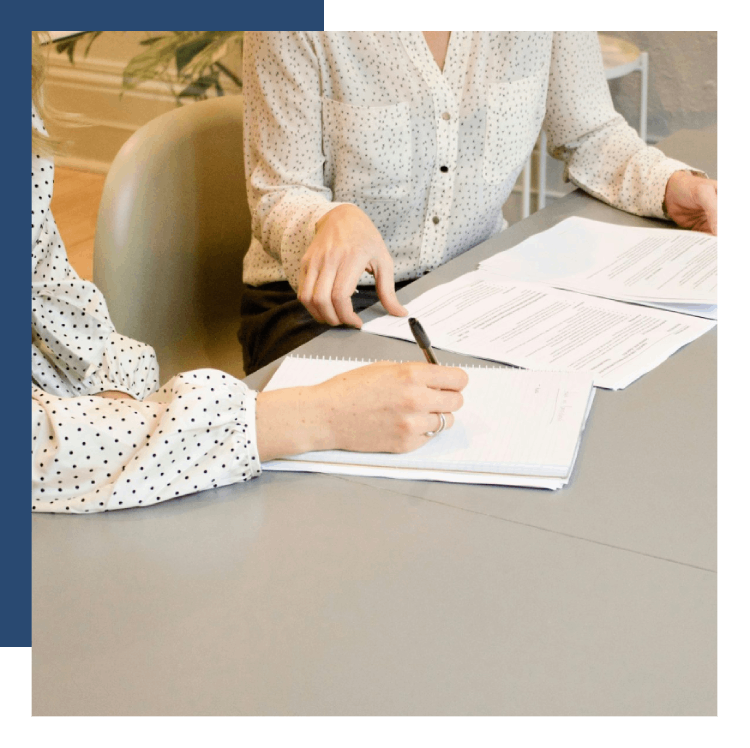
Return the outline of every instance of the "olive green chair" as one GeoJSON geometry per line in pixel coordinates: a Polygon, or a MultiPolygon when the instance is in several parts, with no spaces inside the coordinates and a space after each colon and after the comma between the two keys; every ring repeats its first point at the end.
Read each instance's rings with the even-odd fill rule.
{"type": "Polygon", "coordinates": [[[105,295],[114,324],[121,334],[149,343],[158,353],[161,383],[180,371],[208,367],[220,369],[242,378],[242,352],[237,337],[242,280],[242,259],[251,241],[251,221],[246,195],[243,159],[242,96],[236,95],[190,104],[155,118],[132,135],[118,153],[107,175],[98,216],[94,253],[94,281],[105,295]]]}

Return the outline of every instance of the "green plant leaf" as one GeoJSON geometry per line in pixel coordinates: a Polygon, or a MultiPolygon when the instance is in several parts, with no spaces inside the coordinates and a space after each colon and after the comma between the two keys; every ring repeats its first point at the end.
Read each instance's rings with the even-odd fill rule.
{"type": "Polygon", "coordinates": [[[88,55],[91,46],[97,37],[101,35],[104,31],[93,31],[95,32],[90,32],[91,34],[89,41],[84,52],[84,58],[88,55]]]}
{"type": "Polygon", "coordinates": [[[56,52],[61,53],[66,52],[69,60],[74,65],[74,54],[77,42],[80,37],[74,37],[74,38],[61,41],[55,45],[56,52]]]}
{"type": "Polygon", "coordinates": [[[77,46],[78,41],[88,38],[88,42],[82,56],[86,57],[94,40],[104,32],[102,31],[90,31],[78,35],[71,38],[62,40],[55,45],[56,52],[61,53],[65,52],[71,64],[75,64],[74,56],[77,46]]]}
{"type": "MultiPolygon", "coordinates": [[[[243,31],[172,31],[138,41],[145,48],[128,62],[123,73],[122,92],[134,89],[145,81],[154,80],[165,81],[175,94],[176,102],[180,106],[185,98],[206,98],[211,88],[219,96],[225,94],[224,86],[230,81],[232,87],[241,88],[241,76],[227,66],[236,64],[237,54],[242,55],[243,31]],[[174,84],[181,86],[179,93],[175,92],[174,84]]],[[[88,53],[93,41],[104,32],[96,31],[56,43],[57,52],[66,53],[73,64],[78,40],[88,36],[84,55],[88,53]]]]}
{"type": "Polygon", "coordinates": [[[198,38],[178,47],[175,52],[175,62],[179,74],[193,59],[196,55],[207,47],[213,40],[209,38],[198,38]]]}
{"type": "Polygon", "coordinates": [[[242,83],[241,79],[225,66],[221,62],[217,61],[215,64],[217,68],[233,82],[237,86],[241,88],[242,87],[242,83]]]}
{"type": "Polygon", "coordinates": [[[144,51],[131,59],[123,72],[123,86],[125,90],[132,89],[144,81],[157,79],[164,80],[169,80],[168,69],[170,64],[174,58],[176,48],[184,41],[181,33],[173,36],[163,37],[147,47],[144,51]]]}
{"type": "Polygon", "coordinates": [[[201,77],[191,83],[177,95],[181,98],[184,97],[204,97],[209,87],[218,85],[218,79],[216,75],[207,75],[201,77]]]}

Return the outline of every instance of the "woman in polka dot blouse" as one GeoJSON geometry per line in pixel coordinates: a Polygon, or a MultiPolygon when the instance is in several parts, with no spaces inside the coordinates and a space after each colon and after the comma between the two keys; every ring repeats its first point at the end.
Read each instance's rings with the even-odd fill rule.
{"type": "Polygon", "coordinates": [[[552,155],[565,161],[565,178],[611,205],[636,214],[674,220],[681,226],[716,232],[716,183],[645,144],[612,107],[596,32],[413,32],[246,32],[244,49],[245,157],[248,196],[253,218],[253,240],[244,262],[245,291],[241,333],[248,373],[334,324],[362,325],[356,312],[380,299],[390,314],[405,315],[393,291],[490,237],[504,227],[502,209],[543,125],[552,155]]]}
{"type": "Polygon", "coordinates": [[[436,413],[446,413],[446,427],[453,426],[452,412],[460,408],[467,377],[463,370],[420,363],[409,364],[377,363],[317,385],[257,394],[242,382],[221,371],[206,369],[179,374],[158,390],[157,360],[151,347],[115,333],[104,298],[93,283],[82,280],[71,267],[50,210],[54,171],[50,154],[54,149],[39,117],[42,59],[36,39],[32,59],[32,388],[32,512],[87,513],[149,505],[191,493],[253,478],[261,473],[261,460],[312,450],[338,448],[356,451],[409,451],[425,443],[440,421],[436,413]]]}

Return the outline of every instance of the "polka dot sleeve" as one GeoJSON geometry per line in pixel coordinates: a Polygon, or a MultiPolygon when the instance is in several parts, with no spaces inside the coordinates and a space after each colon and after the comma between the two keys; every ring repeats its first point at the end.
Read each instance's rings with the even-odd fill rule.
{"type": "MultiPolygon", "coordinates": [[[[68,262],[67,254],[50,209],[54,177],[54,167],[51,160],[32,153],[32,381],[45,390],[60,396],[89,395],[108,390],[119,390],[141,399],[158,388],[158,370],[155,354],[152,347],[117,334],[111,321],[103,295],[93,283],[82,280],[68,262]]],[[[44,132],[43,126],[32,106],[32,126],[44,132]]]]}
{"type": "Polygon", "coordinates": [[[91,513],[153,504],[200,491],[251,479],[261,473],[256,437],[255,418],[256,393],[240,381],[220,371],[205,369],[179,374],[143,402],[92,397],[59,398],[32,385],[32,512],[91,513]]]}

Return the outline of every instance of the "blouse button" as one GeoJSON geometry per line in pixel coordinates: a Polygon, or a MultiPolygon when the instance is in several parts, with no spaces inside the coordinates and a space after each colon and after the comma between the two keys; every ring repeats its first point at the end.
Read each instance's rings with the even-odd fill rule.
{"type": "Polygon", "coordinates": [[[447,166],[441,166],[440,169],[441,172],[446,173],[447,173],[449,169],[448,168],[447,166]]]}
{"type": "Polygon", "coordinates": [[[447,121],[451,119],[451,116],[449,112],[445,112],[442,114],[442,118],[447,121]]]}
{"type": "Polygon", "coordinates": [[[437,224],[436,225],[440,222],[440,220],[438,216],[433,216],[432,220],[433,224],[437,224]]]}

